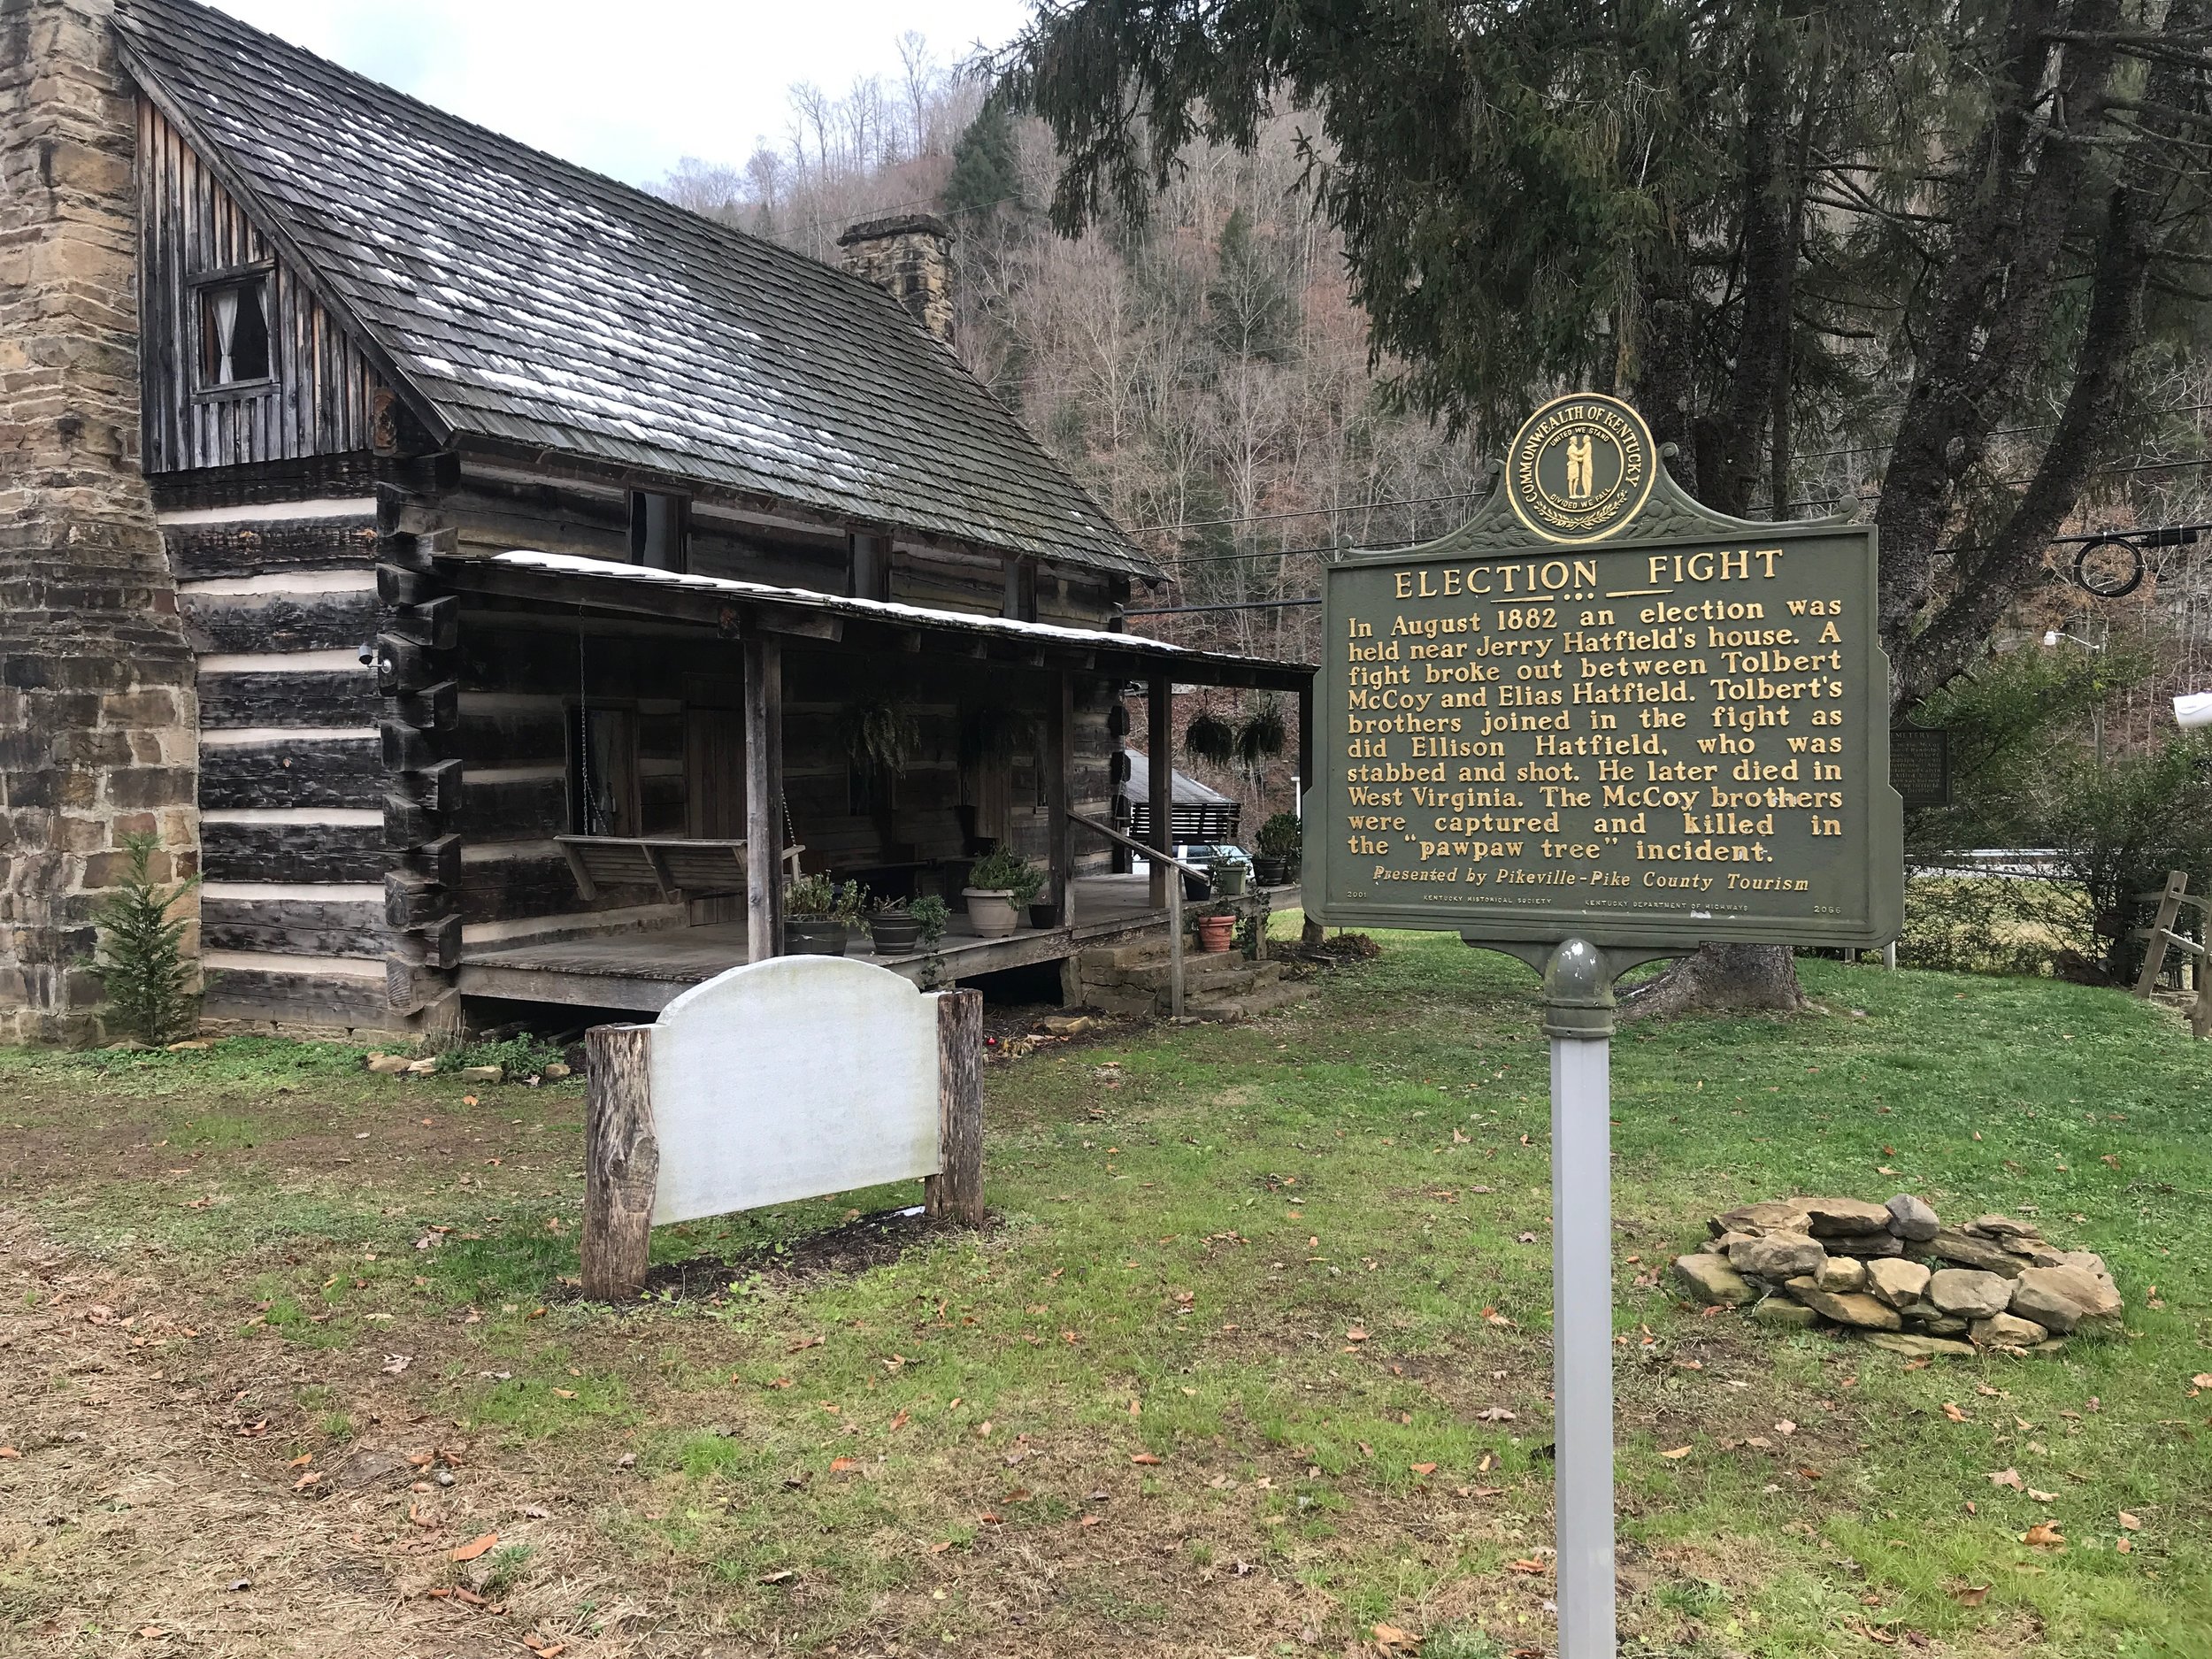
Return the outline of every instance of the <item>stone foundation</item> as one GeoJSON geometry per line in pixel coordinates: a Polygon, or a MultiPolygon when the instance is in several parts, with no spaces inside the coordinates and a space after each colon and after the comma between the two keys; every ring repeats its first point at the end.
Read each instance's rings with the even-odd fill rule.
{"type": "Polygon", "coordinates": [[[123,867],[122,837],[142,831],[160,839],[156,873],[167,881],[197,871],[196,726],[193,664],[140,460],[133,92],[116,65],[108,0],[0,0],[0,1040],[93,1042],[104,1038],[99,981],[84,965],[96,944],[92,913],[123,867]]]}

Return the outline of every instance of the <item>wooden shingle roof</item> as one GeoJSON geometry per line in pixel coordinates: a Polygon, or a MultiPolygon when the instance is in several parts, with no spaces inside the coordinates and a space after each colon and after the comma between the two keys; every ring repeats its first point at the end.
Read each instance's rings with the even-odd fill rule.
{"type": "Polygon", "coordinates": [[[142,87],[393,373],[423,419],[447,434],[639,468],[800,507],[840,521],[929,535],[1134,576],[1160,574],[1058,462],[895,300],[872,284],[464,121],[188,0],[119,0],[118,19],[126,62],[142,87]]]}

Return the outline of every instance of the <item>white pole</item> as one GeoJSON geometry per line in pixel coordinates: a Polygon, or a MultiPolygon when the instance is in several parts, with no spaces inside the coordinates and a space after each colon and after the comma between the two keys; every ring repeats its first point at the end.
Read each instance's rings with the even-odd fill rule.
{"type": "Polygon", "coordinates": [[[1555,954],[1546,974],[1547,1028],[1550,1042],[1553,1148],[1555,1488],[1560,1659],[1614,1659],[1616,1652],[1609,1099],[1609,1039],[1612,1023],[1611,972],[1599,951],[1580,941],[1568,941],[1555,954]]]}
{"type": "Polygon", "coordinates": [[[1615,1557],[1609,1148],[1609,1041],[1553,1038],[1551,1044],[1555,1269],[1554,1370],[1556,1524],[1561,1659],[1610,1659],[1615,1652],[1615,1557]]]}

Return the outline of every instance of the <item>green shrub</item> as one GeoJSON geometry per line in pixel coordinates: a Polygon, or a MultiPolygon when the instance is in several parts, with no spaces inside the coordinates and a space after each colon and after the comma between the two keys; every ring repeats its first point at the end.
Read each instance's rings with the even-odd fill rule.
{"type": "Polygon", "coordinates": [[[153,834],[132,834],[123,838],[129,870],[124,880],[101,902],[93,917],[100,931],[100,951],[93,965],[102,978],[106,997],[121,1021],[141,1040],[157,1047],[187,1035],[196,1024],[190,990],[193,969],[180,956],[180,941],[190,922],[170,918],[169,911],[200,879],[195,874],[165,893],[150,878],[151,861],[159,846],[153,834]]]}
{"type": "Polygon", "coordinates": [[[1898,942],[1898,960],[1901,966],[1947,972],[2036,975],[2052,974],[2062,951],[2093,957],[2099,949],[2093,929],[2094,910],[2083,888],[2072,883],[1978,875],[1914,875],[1907,881],[1904,928],[1898,942]]]}

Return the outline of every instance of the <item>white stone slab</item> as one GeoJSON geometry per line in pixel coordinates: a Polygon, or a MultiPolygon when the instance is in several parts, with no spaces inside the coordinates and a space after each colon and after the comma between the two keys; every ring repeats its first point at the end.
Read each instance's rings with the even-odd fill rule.
{"type": "Polygon", "coordinates": [[[659,1164],[653,1222],[663,1225],[918,1177],[940,1171],[936,998],[889,970],[841,957],[795,956],[740,966],[695,987],[668,1004],[652,1030],[650,1088],[659,1164]]]}

